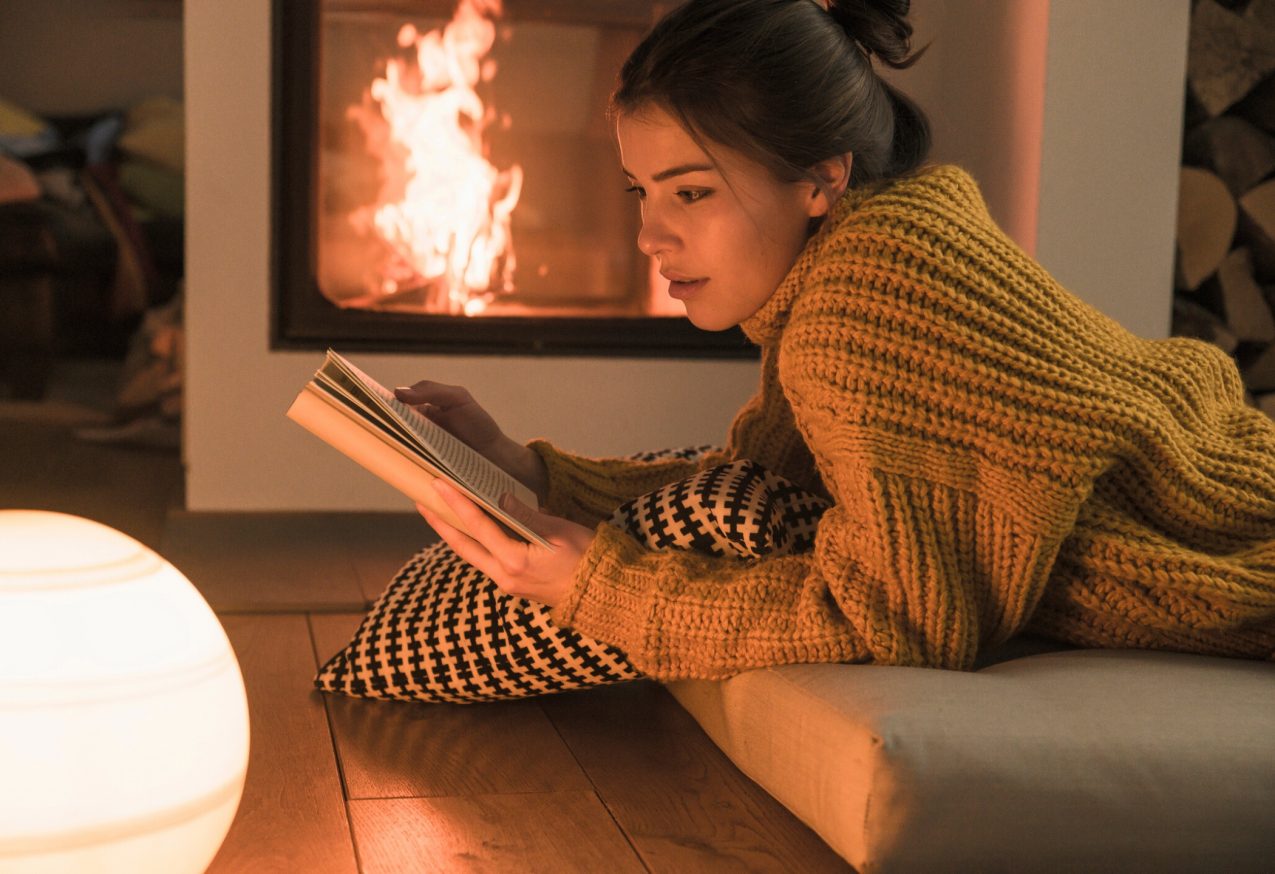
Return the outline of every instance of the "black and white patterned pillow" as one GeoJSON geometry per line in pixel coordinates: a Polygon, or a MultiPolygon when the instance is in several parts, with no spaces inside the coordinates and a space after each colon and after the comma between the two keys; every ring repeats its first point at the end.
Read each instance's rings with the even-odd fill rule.
{"type": "Polygon", "coordinates": [[[812,548],[819,520],[828,502],[750,460],[745,459],[714,467],[624,503],[615,511],[609,521],[652,550],[680,549],[727,557],[756,558],[772,554],[800,553],[812,548]]]}
{"type": "MultiPolygon", "coordinates": [[[[505,594],[486,576],[458,557],[444,541],[423,549],[401,569],[374,605],[349,644],[322,666],[314,682],[320,690],[357,696],[435,702],[479,702],[539,695],[642,678],[619,649],[554,624],[546,605],[505,594]]],[[[748,460],[717,466],[622,504],[609,519],[651,550],[682,549],[745,559],[803,551],[811,548],[818,520],[827,504],[823,500],[748,460]]],[[[671,456],[693,458],[712,447],[636,455],[644,461],[671,456]]]]}

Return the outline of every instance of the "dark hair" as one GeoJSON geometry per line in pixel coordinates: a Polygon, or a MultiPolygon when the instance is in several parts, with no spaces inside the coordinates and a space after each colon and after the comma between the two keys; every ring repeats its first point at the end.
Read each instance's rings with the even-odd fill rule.
{"type": "Polygon", "coordinates": [[[910,99],[883,81],[873,69],[872,57],[893,68],[908,68],[923,53],[909,54],[912,29],[906,18],[911,0],[830,0],[827,11],[815,0],[689,0],[662,18],[625,61],[610,102],[613,116],[654,104],[668,112],[702,143],[705,138],[728,146],[768,168],[781,182],[803,180],[817,162],[848,152],[853,153],[851,186],[909,174],[927,158],[931,134],[925,115],[910,99]]]}

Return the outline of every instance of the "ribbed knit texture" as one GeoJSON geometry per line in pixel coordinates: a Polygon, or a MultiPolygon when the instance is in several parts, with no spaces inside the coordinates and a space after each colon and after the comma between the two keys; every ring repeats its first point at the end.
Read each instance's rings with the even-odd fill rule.
{"type": "MultiPolygon", "coordinates": [[[[762,349],[761,386],[733,423],[725,458],[750,458],[835,503],[822,517],[813,553],[750,562],[647,551],[604,523],[554,620],[623,649],[637,668],[660,679],[724,677],[748,668],[789,662],[872,661],[880,664],[970,668],[980,648],[1028,629],[1087,646],[1152,648],[1271,659],[1275,656],[1275,424],[1244,404],[1241,381],[1231,359],[1210,345],[1187,339],[1144,341],[1066,291],[994,224],[973,180],[959,168],[944,165],[876,189],[848,191],[769,301],[741,327],[762,349]]],[[[549,510],[595,525],[621,502],[724,459],[640,464],[574,456],[536,440],[550,473],[549,510]]]]}

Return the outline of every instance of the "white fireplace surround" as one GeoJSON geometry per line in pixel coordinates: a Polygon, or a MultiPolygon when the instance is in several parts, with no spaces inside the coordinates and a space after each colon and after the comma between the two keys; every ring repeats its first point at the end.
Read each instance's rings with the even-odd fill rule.
{"type": "MultiPolygon", "coordinates": [[[[934,43],[914,69],[892,77],[928,110],[935,130],[935,158],[964,165],[980,181],[993,213],[1010,234],[1073,291],[1144,337],[1167,336],[1170,318],[1177,189],[1189,3],[1159,0],[922,0],[914,4],[919,44],[934,43]]],[[[187,508],[200,511],[411,510],[402,497],[284,418],[284,409],[321,360],[321,352],[270,351],[270,3],[265,0],[184,0],[187,179],[186,308],[188,351],[184,446],[187,508]]],[[[724,361],[363,354],[355,360],[389,385],[429,378],[467,386],[517,440],[545,436],[567,448],[592,454],[623,454],[647,448],[723,442],[731,416],[757,386],[756,362],[724,361]]]]}

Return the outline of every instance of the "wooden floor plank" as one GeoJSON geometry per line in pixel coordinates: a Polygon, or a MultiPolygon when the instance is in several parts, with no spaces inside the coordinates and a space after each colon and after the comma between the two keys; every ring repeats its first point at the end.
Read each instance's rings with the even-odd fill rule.
{"type": "Polygon", "coordinates": [[[238,657],[249,700],[251,733],[250,762],[244,794],[234,824],[207,874],[296,874],[355,874],[358,870],[333,747],[321,697],[309,686],[314,664],[311,640],[304,616],[261,616],[241,615],[220,617],[238,657]]]}
{"type": "MultiPolygon", "coordinates": [[[[528,700],[462,705],[369,700],[331,694],[326,700],[350,799],[544,792],[589,789],[590,785],[556,730],[535,702],[528,700]]],[[[336,614],[311,616],[320,663],[347,643],[361,616],[336,614]]]]}
{"type": "Polygon", "coordinates": [[[312,614],[309,618],[309,623],[316,661],[316,666],[320,666],[348,644],[366,614],[361,611],[342,613],[312,614]]]}
{"type": "MultiPolygon", "coordinates": [[[[244,802],[211,872],[356,874],[356,853],[349,828],[352,815],[368,852],[367,871],[466,870],[628,870],[634,851],[619,841],[620,827],[656,871],[743,870],[846,871],[813,835],[736,770],[661,688],[636,684],[536,700],[537,718],[528,706],[402,707],[397,709],[455,713],[429,721],[409,716],[372,716],[387,708],[345,698],[343,730],[360,741],[344,745],[358,793],[458,793],[455,797],[356,799],[347,808],[323,696],[311,689],[316,655],[328,656],[347,641],[369,601],[378,596],[400,565],[434,536],[411,514],[348,514],[336,527],[325,513],[306,519],[236,513],[238,520],[184,528],[193,515],[180,512],[183,476],[177,452],[87,443],[76,438],[71,417],[57,423],[39,411],[20,420],[0,416],[0,506],[50,509],[96,518],[157,549],[198,582],[215,583],[212,601],[230,610],[347,610],[350,614],[312,617],[321,651],[316,653],[304,615],[221,615],[240,659],[252,707],[252,758],[244,802]],[[546,762],[568,776],[562,784],[528,760],[546,762]]],[[[86,387],[76,401],[99,397],[86,387]]]]}
{"type": "Polygon", "coordinates": [[[365,874],[423,874],[427,872],[565,872],[623,874],[645,870],[597,797],[590,790],[529,795],[510,795],[351,801],[351,815],[365,874]]]}
{"type": "Polygon", "coordinates": [[[377,599],[387,587],[397,572],[421,549],[439,540],[438,535],[429,528],[418,513],[403,514],[386,513],[353,515],[349,527],[349,549],[362,594],[369,605],[377,599]]]}
{"type": "Polygon", "coordinates": [[[648,681],[542,698],[540,702],[618,822],[652,872],[723,871],[786,872],[843,872],[852,870],[818,836],[736,768],[663,687],[648,681]]]}
{"type": "Polygon", "coordinates": [[[351,529],[359,530],[362,514],[270,513],[214,513],[179,511],[170,514],[163,541],[164,554],[192,581],[217,612],[363,611],[368,603],[360,584],[351,529]]]}

